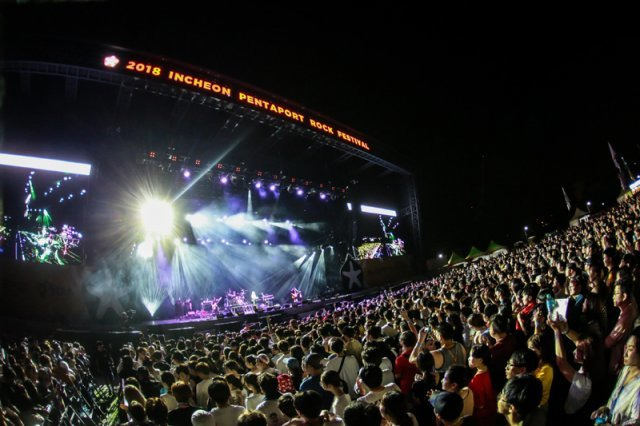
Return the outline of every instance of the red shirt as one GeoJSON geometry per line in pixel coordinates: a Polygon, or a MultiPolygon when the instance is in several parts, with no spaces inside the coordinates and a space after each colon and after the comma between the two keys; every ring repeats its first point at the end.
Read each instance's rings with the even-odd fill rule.
{"type": "Polygon", "coordinates": [[[474,408],[473,415],[474,419],[478,425],[494,424],[497,407],[497,402],[490,376],[487,370],[487,372],[476,374],[474,376],[469,384],[469,388],[472,390],[474,399],[474,408]]]}
{"type": "Polygon", "coordinates": [[[413,348],[409,348],[396,357],[394,370],[396,375],[401,376],[397,381],[400,388],[403,394],[407,394],[411,391],[411,387],[414,381],[415,376],[418,372],[418,368],[413,364],[408,361],[413,348]]]}

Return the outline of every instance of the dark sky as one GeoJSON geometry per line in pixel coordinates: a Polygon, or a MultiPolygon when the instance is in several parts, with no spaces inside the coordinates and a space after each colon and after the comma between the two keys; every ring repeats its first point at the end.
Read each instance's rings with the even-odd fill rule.
{"type": "Polygon", "coordinates": [[[473,244],[484,250],[490,239],[509,244],[521,237],[524,224],[540,232],[539,219],[566,225],[568,216],[560,188],[563,184],[572,199],[584,208],[587,201],[612,204],[620,189],[606,144],[609,140],[631,165],[640,158],[640,61],[640,38],[636,27],[596,12],[590,18],[553,11],[538,19],[528,11],[459,10],[451,12],[417,10],[390,2],[365,8],[328,7],[325,3],[304,7],[305,3],[239,2],[233,8],[205,9],[202,3],[179,3],[159,7],[154,3],[143,9],[97,3],[14,6],[3,10],[4,32],[44,33],[98,41],[167,56],[217,71],[260,87],[339,120],[398,152],[394,155],[418,176],[427,254],[457,250],[462,254],[473,244]],[[512,12],[512,18],[506,20],[504,12],[512,12]]]}

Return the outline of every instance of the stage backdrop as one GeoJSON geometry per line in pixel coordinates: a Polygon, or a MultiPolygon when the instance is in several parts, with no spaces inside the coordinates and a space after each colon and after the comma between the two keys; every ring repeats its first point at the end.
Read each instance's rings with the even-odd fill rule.
{"type": "Polygon", "coordinates": [[[376,287],[407,280],[412,277],[411,256],[401,256],[378,259],[365,259],[359,261],[362,267],[364,275],[364,283],[365,287],[376,287]]]}
{"type": "Polygon", "coordinates": [[[53,265],[11,262],[0,262],[0,308],[3,316],[18,318],[30,321],[45,321],[54,324],[77,324],[88,321],[90,317],[86,301],[83,280],[84,266],[68,266],[62,267],[53,265]]]}

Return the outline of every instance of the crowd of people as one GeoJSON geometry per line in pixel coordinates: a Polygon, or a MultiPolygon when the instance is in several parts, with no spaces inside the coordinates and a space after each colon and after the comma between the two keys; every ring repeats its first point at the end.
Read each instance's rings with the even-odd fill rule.
{"type": "MultiPolygon", "coordinates": [[[[318,311],[309,316],[223,334],[201,332],[171,340],[154,334],[120,348],[112,365],[111,354],[102,346],[93,359],[93,375],[101,381],[120,383],[119,421],[127,425],[259,426],[380,425],[416,426],[431,425],[502,425],[589,424],[640,425],[640,333],[637,302],[640,290],[640,200],[632,197],[597,216],[508,253],[453,268],[432,279],[408,284],[394,291],[384,290],[374,297],[318,311]]],[[[0,399],[2,406],[0,424],[36,424],[42,406],[53,399],[63,384],[72,389],[87,372],[88,361],[80,345],[25,340],[3,347],[0,399]]]]}

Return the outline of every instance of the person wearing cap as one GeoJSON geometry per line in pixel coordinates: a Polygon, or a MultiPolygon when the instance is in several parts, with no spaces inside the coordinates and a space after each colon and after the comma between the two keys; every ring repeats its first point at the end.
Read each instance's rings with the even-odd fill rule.
{"type": "Polygon", "coordinates": [[[463,400],[457,393],[449,392],[442,392],[436,396],[433,403],[434,411],[438,423],[444,426],[451,426],[459,424],[458,420],[463,409],[463,400]]]}
{"type": "Polygon", "coordinates": [[[286,369],[284,373],[277,376],[279,384],[279,388],[281,393],[291,392],[295,393],[301,384],[303,377],[303,373],[299,362],[296,358],[288,357],[283,360],[286,369]]]}
{"type": "Polygon", "coordinates": [[[317,391],[322,397],[323,403],[321,408],[328,410],[330,409],[333,401],[333,394],[323,389],[321,383],[320,379],[324,370],[323,361],[323,357],[319,354],[315,353],[311,353],[305,357],[303,361],[303,372],[308,376],[300,383],[300,391],[317,391]]]}
{"type": "Polygon", "coordinates": [[[268,355],[264,353],[257,355],[256,362],[256,366],[260,373],[260,374],[264,373],[268,373],[273,374],[277,376],[279,372],[270,366],[270,361],[268,355]]]}

